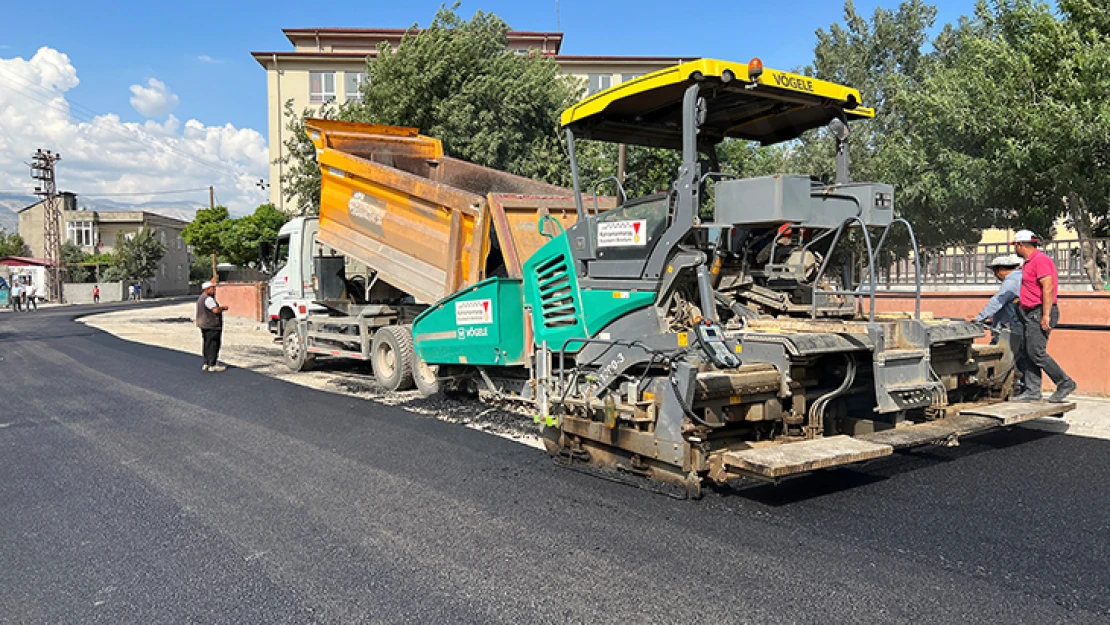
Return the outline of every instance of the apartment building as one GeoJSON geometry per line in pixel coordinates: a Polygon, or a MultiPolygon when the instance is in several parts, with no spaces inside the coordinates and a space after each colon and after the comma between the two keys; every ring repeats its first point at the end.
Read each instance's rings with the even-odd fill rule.
{"type": "MultiPolygon", "coordinates": [[[[188,222],[144,211],[91,211],[79,207],[76,194],[64,192],[54,201],[61,202],[63,240],[78,245],[89,254],[112,253],[118,237],[130,237],[143,228],[150,230],[166,249],[154,277],[148,281],[150,289],[157,295],[178,295],[188,293],[190,252],[182,237],[182,233],[188,222]]],[[[45,258],[44,225],[46,208],[43,200],[19,211],[19,232],[24,241],[29,257],[45,258]]]]}
{"type": "MultiPolygon", "coordinates": [[[[396,48],[407,29],[334,28],[283,29],[294,49],[290,51],[252,52],[252,56],[267,71],[268,137],[270,156],[271,203],[284,208],[280,182],[283,168],[277,161],[287,153],[284,146],[287,120],[284,114],[284,102],[291,100],[296,114],[328,102],[345,102],[359,98],[361,83],[366,80],[366,62],[376,57],[378,46],[384,42],[396,48]]],[[[565,34],[558,32],[509,31],[507,48],[514,54],[539,53],[553,58],[564,74],[580,78],[590,94],[653,71],[690,60],[697,57],[627,56],[589,56],[560,54],[565,34]]]]}

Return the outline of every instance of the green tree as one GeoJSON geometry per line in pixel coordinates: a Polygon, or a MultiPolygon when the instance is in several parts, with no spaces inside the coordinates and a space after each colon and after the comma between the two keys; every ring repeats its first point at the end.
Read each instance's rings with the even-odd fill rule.
{"type": "MultiPolygon", "coordinates": [[[[283,171],[281,178],[283,195],[288,202],[293,214],[304,216],[318,214],[319,210],[321,182],[321,173],[316,157],[316,148],[309,135],[304,121],[309,118],[334,119],[338,114],[338,107],[331,103],[324,104],[316,110],[306,109],[298,115],[293,108],[293,99],[283,104],[284,118],[289,120],[286,125],[287,137],[284,142],[286,155],[276,160],[282,165],[283,171]]],[[[350,113],[346,107],[344,113],[350,113]]]]}
{"type": "MultiPolygon", "coordinates": [[[[368,79],[362,87],[362,101],[324,109],[318,116],[333,116],[339,119],[415,127],[425,134],[441,140],[447,154],[497,169],[558,184],[569,182],[566,154],[558,128],[558,114],[573,102],[581,85],[561,75],[553,60],[538,54],[518,55],[507,52],[508,25],[495,15],[478,11],[468,22],[457,15],[457,5],[439,10],[428,28],[407,32],[395,50],[383,43],[376,58],[367,64],[368,79]]],[[[289,154],[282,180],[286,197],[304,214],[316,212],[319,202],[319,169],[315,162],[315,149],[304,134],[303,120],[292,119],[292,105],[288,104],[290,139],[285,143],[289,154]]]]}
{"type": "MultiPolygon", "coordinates": [[[[850,151],[852,179],[892,183],[896,186],[895,209],[914,225],[919,241],[925,244],[945,244],[978,241],[981,228],[989,226],[989,220],[948,196],[954,187],[964,183],[957,179],[942,177],[928,166],[934,147],[923,141],[915,114],[923,107],[920,90],[933,65],[925,50],[930,42],[928,32],[935,23],[936,8],[919,0],[905,0],[895,9],[877,8],[869,19],[858,13],[850,0],[844,4],[844,22],[817,31],[814,65],[804,70],[818,78],[849,85],[860,90],[864,105],[877,109],[875,119],[851,123],[850,151]]],[[[788,157],[789,171],[831,177],[835,174],[835,143],[823,128],[806,134],[788,157]]]]}
{"type": "Polygon", "coordinates": [[[135,280],[144,280],[153,277],[156,273],[159,262],[167,251],[150,230],[146,228],[142,228],[131,237],[118,236],[113,257],[113,267],[124,279],[135,280]]]}
{"type": "Polygon", "coordinates": [[[194,220],[183,229],[182,236],[185,242],[192,247],[196,256],[201,257],[207,257],[213,254],[220,255],[223,251],[220,235],[228,226],[229,215],[227,207],[221,206],[216,206],[212,208],[197,210],[194,220]]]}
{"type": "Polygon", "coordinates": [[[211,280],[213,277],[212,265],[209,259],[203,259],[197,258],[190,264],[189,273],[189,280],[192,282],[201,282],[211,280]]]}
{"type": "Polygon", "coordinates": [[[7,234],[6,230],[0,229],[0,257],[9,256],[21,256],[24,254],[25,246],[23,239],[18,233],[7,234]]]}
{"type": "Polygon", "coordinates": [[[101,272],[101,280],[105,282],[118,282],[129,279],[123,267],[115,265],[110,265],[101,272]]]}
{"type": "Polygon", "coordinates": [[[228,262],[241,266],[257,266],[259,259],[259,246],[261,242],[275,239],[281,226],[288,220],[288,216],[269,203],[258,206],[253,214],[226,221],[227,227],[220,232],[219,239],[222,258],[228,262]]]}
{"type": "Polygon", "coordinates": [[[1110,105],[1104,95],[1110,90],[1110,23],[1103,4],[1082,0],[1061,0],[1058,14],[1049,4],[1032,0],[1001,0],[989,4],[980,0],[973,16],[945,29],[936,40],[931,70],[918,95],[921,105],[908,111],[920,150],[919,170],[933,180],[950,183],[943,203],[992,225],[1029,228],[1045,236],[1051,236],[1053,222],[1060,217],[1069,218],[1082,238],[1085,264],[1092,283],[1101,286],[1100,267],[1106,260],[1086,239],[1109,218],[1110,174],[1106,166],[1110,152],[1110,105]]]}
{"type": "Polygon", "coordinates": [[[377,58],[368,64],[368,79],[362,87],[362,101],[352,106],[357,117],[376,123],[413,126],[443,141],[448,153],[479,164],[542,180],[562,179],[566,174],[558,155],[562,152],[558,131],[558,114],[573,102],[578,87],[562,75],[553,60],[540,54],[520,55],[507,53],[509,26],[497,16],[479,11],[467,22],[455,13],[456,6],[439,9],[429,28],[405,35],[395,51],[387,44],[380,45],[377,58]]]}
{"type": "Polygon", "coordinates": [[[65,272],[65,281],[72,283],[80,283],[87,282],[91,278],[92,272],[86,267],[81,265],[86,260],[86,255],[80,246],[68,241],[62,245],[60,256],[65,272]]]}

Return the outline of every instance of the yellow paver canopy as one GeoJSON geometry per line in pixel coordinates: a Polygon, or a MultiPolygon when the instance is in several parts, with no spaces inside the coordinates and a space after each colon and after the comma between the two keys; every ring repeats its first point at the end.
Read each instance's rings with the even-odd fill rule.
{"type": "Polygon", "coordinates": [[[654,72],[597,93],[566,110],[562,115],[562,126],[572,128],[577,136],[588,139],[676,149],[681,146],[683,94],[695,82],[702,82],[700,94],[707,102],[706,120],[700,127],[700,140],[716,143],[728,137],[752,140],[767,145],[793,139],[808,130],[826,125],[834,118],[856,119],[873,117],[875,110],[862,106],[859,90],[806,76],[766,68],[759,72],[756,66],[712,59],[701,59],[654,72]]]}

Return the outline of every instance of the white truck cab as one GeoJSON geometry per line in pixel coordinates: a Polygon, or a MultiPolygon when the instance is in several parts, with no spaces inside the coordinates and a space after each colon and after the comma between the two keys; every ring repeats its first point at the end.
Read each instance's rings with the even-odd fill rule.
{"type": "Polygon", "coordinates": [[[315,217],[297,217],[282,225],[268,260],[273,276],[269,282],[269,294],[268,311],[270,331],[281,337],[287,319],[306,319],[310,312],[321,312],[325,308],[313,303],[316,298],[313,277],[313,257],[316,236],[319,229],[319,219],[315,217]]]}

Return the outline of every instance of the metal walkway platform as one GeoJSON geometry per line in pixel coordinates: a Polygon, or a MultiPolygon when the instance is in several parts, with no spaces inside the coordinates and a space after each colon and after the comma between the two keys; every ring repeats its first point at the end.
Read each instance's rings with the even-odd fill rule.
{"type": "Polygon", "coordinates": [[[1074,403],[1055,404],[1046,402],[999,402],[993,404],[960,406],[959,413],[951,417],[884,430],[855,437],[840,435],[804,441],[725,452],[721,457],[723,468],[732,473],[775,480],[792,475],[875,459],[892,454],[894,450],[935,443],[943,443],[956,440],[961,436],[1001,427],[1009,426],[1041,417],[1059,415],[1076,408],[1074,403]]]}
{"type": "Polygon", "coordinates": [[[893,454],[893,447],[842,435],[724,453],[722,459],[725,467],[734,471],[771,479],[775,479],[795,474],[869,460],[893,454]]]}
{"type": "Polygon", "coordinates": [[[961,407],[958,415],[923,423],[894,428],[857,437],[870,442],[889,445],[896,449],[946,441],[966,435],[999,427],[1009,426],[1041,417],[1058,415],[1074,409],[1075,403],[1021,402],[1000,402],[992,404],[961,407]]]}

